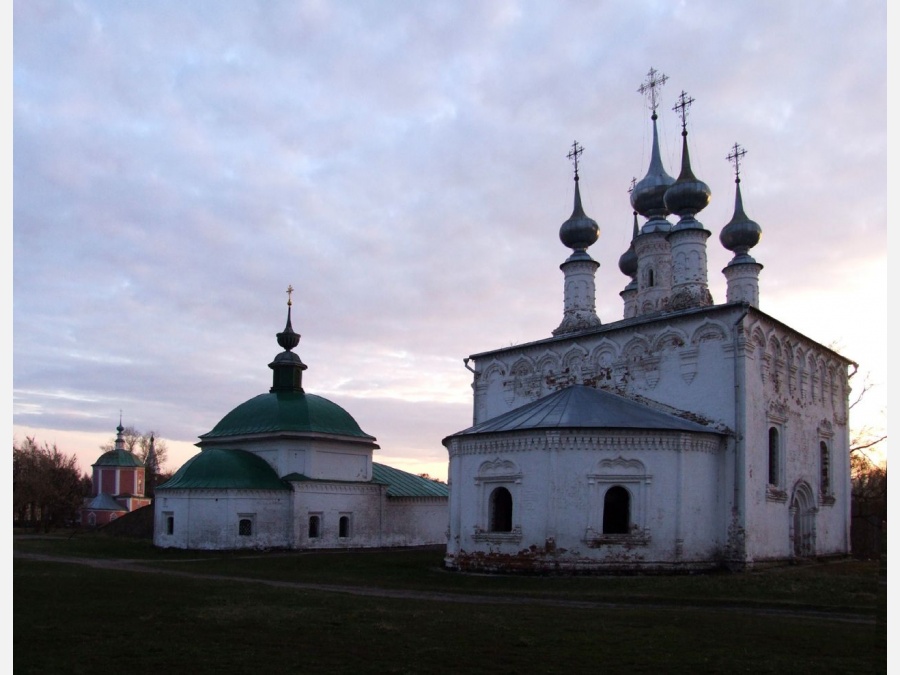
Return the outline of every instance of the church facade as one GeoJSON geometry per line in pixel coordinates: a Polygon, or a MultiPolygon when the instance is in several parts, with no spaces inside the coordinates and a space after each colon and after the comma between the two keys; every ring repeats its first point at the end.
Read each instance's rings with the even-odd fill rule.
{"type": "Polygon", "coordinates": [[[155,489],[154,542],[156,546],[190,549],[228,549],[257,548],[312,549],[434,545],[446,543],[448,490],[446,485],[372,461],[377,439],[363,431],[347,411],[326,398],[303,391],[302,376],[307,367],[293,351],[301,337],[292,330],[289,299],[287,325],[277,337],[282,350],[269,365],[274,375],[270,391],[248,400],[229,412],[212,430],[200,437],[200,452],[185,463],[170,480],[155,489]]]}
{"type": "Polygon", "coordinates": [[[666,78],[652,70],[644,87],[652,109],[653,143],[648,174],[633,186],[634,238],[619,267],[630,280],[622,293],[623,319],[603,325],[595,311],[594,273],[599,265],[586,252],[599,236],[599,227],[582,209],[577,162],[581,151],[576,143],[570,156],[575,162],[575,207],[560,229],[560,240],[573,252],[561,266],[564,277],[563,320],[548,338],[471,355],[465,363],[473,373],[473,426],[443,439],[449,455],[450,533],[445,562],[450,569],[481,571],[529,571],[694,570],[726,565],[735,568],[802,557],[846,555],[850,550],[849,379],[857,365],[759,309],[759,264],[748,252],[760,239],[761,228],[745,215],[740,188],[741,147],[733,147],[736,184],[734,218],[721,229],[719,240],[735,256],[725,269],[727,299],[715,305],[708,287],[706,245],[710,233],[695,217],[710,200],[710,189],[692,174],[684,119],[692,99],[679,98],[683,140],[681,173],[675,180],[665,172],[659,155],[656,125],[657,95],[666,78]]]}
{"type": "Polygon", "coordinates": [[[150,504],[152,500],[146,493],[146,466],[140,459],[127,449],[123,434],[125,430],[120,420],[113,449],[102,454],[92,466],[92,495],[84,500],[80,513],[81,525],[92,528],[105,525],[130,512],[150,504]]]}

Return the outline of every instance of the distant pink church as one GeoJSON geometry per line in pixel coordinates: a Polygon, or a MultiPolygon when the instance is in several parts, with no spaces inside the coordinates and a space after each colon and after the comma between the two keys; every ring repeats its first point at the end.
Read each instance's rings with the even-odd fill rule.
{"type": "Polygon", "coordinates": [[[103,454],[99,458],[92,466],[92,496],[85,499],[85,503],[81,510],[81,522],[83,526],[92,527],[103,526],[125,514],[150,504],[153,500],[145,495],[145,464],[136,456],[125,448],[123,435],[124,429],[120,420],[114,449],[103,454]]]}

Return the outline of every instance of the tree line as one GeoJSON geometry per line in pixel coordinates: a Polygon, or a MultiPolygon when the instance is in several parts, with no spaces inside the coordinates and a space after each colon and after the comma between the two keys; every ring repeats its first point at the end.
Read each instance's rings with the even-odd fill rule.
{"type": "Polygon", "coordinates": [[[13,444],[13,492],[14,520],[20,524],[47,531],[52,527],[68,526],[75,522],[84,499],[91,494],[91,478],[86,474],[82,475],[77,468],[76,456],[63,454],[55,445],[39,444],[31,436],[19,445],[13,444]]]}

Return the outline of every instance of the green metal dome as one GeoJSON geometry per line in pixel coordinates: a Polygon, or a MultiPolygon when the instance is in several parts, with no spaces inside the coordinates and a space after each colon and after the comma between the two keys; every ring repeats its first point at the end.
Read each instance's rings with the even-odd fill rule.
{"type": "Polygon", "coordinates": [[[143,467],[144,463],[139,458],[129,451],[122,449],[115,449],[102,454],[92,466],[134,467],[143,467]]]}
{"type": "Polygon", "coordinates": [[[290,490],[289,486],[280,480],[274,469],[263,459],[257,455],[243,450],[215,448],[203,450],[185,463],[170,480],[157,487],[157,490],[168,489],[244,489],[269,490],[290,490]]]}
{"type": "Polygon", "coordinates": [[[200,436],[201,441],[227,437],[284,432],[329,434],[355,437],[372,441],[376,439],[362,431],[358,424],[348,412],[336,404],[322,397],[299,391],[275,391],[257,396],[234,408],[209,432],[200,436]]]}

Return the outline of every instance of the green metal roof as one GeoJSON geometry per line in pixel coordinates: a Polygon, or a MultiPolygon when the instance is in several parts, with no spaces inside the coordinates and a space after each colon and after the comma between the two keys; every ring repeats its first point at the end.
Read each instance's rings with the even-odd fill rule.
{"type": "Polygon", "coordinates": [[[448,497],[449,491],[448,485],[440,483],[385,465],[373,462],[372,467],[373,476],[371,482],[349,481],[337,481],[325,479],[314,479],[302,474],[294,472],[283,477],[284,481],[357,484],[376,484],[387,485],[387,497],[448,497]]]}
{"type": "Polygon", "coordinates": [[[448,485],[441,483],[382,464],[373,462],[373,482],[388,484],[387,497],[448,497],[449,492],[448,485]]]}
{"type": "Polygon", "coordinates": [[[143,467],[144,463],[134,454],[126,450],[118,449],[120,450],[112,450],[102,454],[92,466],[107,466],[130,467],[143,467]]]}
{"type": "Polygon", "coordinates": [[[280,479],[273,468],[263,459],[257,455],[243,450],[233,449],[210,448],[203,450],[186,462],[170,480],[157,487],[157,489],[245,489],[268,490],[290,490],[289,486],[280,479]]]}
{"type": "Polygon", "coordinates": [[[279,432],[300,432],[332,434],[361,438],[375,442],[375,438],[363,432],[352,416],[340,406],[320,396],[294,391],[265,393],[248,400],[232,410],[209,432],[199,437],[203,440],[226,437],[279,432]]]}

